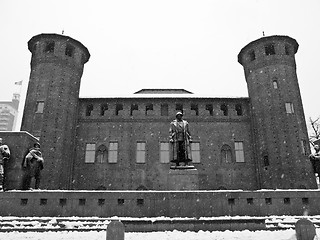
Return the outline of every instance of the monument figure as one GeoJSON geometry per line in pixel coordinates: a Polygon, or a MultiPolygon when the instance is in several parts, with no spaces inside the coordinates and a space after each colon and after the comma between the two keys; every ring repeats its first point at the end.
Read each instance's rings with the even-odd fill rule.
{"type": "Polygon", "coordinates": [[[187,121],[182,119],[184,113],[180,112],[176,112],[176,119],[171,122],[170,125],[170,135],[169,137],[171,145],[171,153],[172,158],[171,162],[175,163],[177,168],[177,166],[188,166],[189,162],[193,161],[192,160],[190,143],[192,142],[191,135],[189,129],[189,125],[187,121]]]}
{"type": "Polygon", "coordinates": [[[6,189],[6,174],[7,166],[6,168],[7,163],[10,158],[10,150],[8,146],[4,144],[3,145],[3,140],[4,139],[0,138],[0,190],[2,189],[4,192],[6,189]]]}
{"type": "Polygon", "coordinates": [[[30,149],[28,153],[25,157],[23,161],[22,166],[24,173],[22,187],[23,190],[27,190],[30,189],[32,178],[35,178],[35,189],[39,189],[40,182],[41,176],[41,170],[44,168],[43,163],[44,165],[44,160],[42,156],[42,154],[40,150],[40,145],[39,143],[35,143],[33,148],[30,149]]]}

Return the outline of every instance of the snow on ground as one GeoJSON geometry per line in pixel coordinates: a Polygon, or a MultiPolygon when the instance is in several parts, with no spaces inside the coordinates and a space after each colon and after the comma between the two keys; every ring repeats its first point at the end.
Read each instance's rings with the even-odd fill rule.
{"type": "MultiPolygon", "coordinates": [[[[197,240],[268,240],[272,239],[281,240],[287,240],[291,238],[294,234],[294,229],[286,229],[288,230],[274,231],[255,231],[255,232],[246,230],[244,231],[217,231],[211,232],[207,231],[191,232],[170,231],[166,232],[136,233],[125,233],[125,240],[197,240]]],[[[11,240],[41,240],[45,239],[52,240],[106,240],[106,231],[100,231],[78,232],[73,231],[65,232],[52,232],[0,232],[0,239],[11,240]]],[[[320,236],[320,229],[317,229],[317,235],[320,236]]]]}

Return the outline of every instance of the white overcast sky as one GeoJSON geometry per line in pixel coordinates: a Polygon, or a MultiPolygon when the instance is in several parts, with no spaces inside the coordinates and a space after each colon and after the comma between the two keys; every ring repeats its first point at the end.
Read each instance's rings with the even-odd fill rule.
{"type": "Polygon", "coordinates": [[[248,43],[261,37],[264,30],[265,35],[287,35],[297,40],[300,46],[296,55],[297,71],[306,119],[320,116],[319,100],[320,86],[320,77],[318,72],[320,68],[320,0],[177,0],[103,0],[99,1],[63,0],[48,1],[42,0],[0,0],[0,16],[1,36],[0,40],[1,92],[0,100],[10,100],[13,92],[17,90],[14,82],[23,80],[22,91],[22,99],[24,99],[30,72],[31,53],[27,50],[27,42],[33,36],[43,33],[63,33],[79,41],[87,47],[91,55],[89,62],[85,65],[79,97],[127,95],[144,88],[183,88],[198,95],[248,97],[247,88],[242,66],[237,61],[238,52],[248,43]]]}

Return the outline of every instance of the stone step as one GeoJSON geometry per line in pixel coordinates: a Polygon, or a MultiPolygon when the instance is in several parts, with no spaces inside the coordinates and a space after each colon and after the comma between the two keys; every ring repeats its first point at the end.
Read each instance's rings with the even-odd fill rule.
{"type": "MultiPolygon", "coordinates": [[[[198,230],[209,231],[238,230],[271,230],[269,231],[294,228],[294,224],[300,219],[305,217],[301,216],[287,217],[283,216],[263,217],[230,217],[202,218],[198,219],[194,218],[124,218],[112,217],[114,218],[85,217],[9,217],[0,217],[0,232],[17,231],[21,232],[34,231],[38,232],[53,231],[106,231],[108,224],[112,221],[120,221],[124,224],[126,232],[140,232],[163,231],[171,231],[175,230],[184,231],[200,231],[198,230]]],[[[316,228],[320,228],[320,216],[315,216],[307,218],[315,225],[316,228]]]]}

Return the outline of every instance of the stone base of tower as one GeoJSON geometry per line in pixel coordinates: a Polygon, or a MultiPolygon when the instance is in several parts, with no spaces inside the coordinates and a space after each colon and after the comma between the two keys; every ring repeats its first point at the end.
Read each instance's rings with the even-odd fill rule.
{"type": "Polygon", "coordinates": [[[174,168],[176,169],[171,169],[169,170],[168,179],[168,190],[199,190],[199,185],[198,170],[194,168],[174,168]]]}

